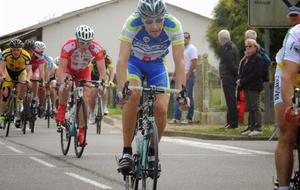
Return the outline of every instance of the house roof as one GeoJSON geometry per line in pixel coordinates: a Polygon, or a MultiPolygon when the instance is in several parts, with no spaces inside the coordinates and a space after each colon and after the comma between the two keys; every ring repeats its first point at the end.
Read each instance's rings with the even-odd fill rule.
{"type": "MultiPolygon", "coordinates": [[[[70,18],[92,10],[97,9],[101,7],[115,3],[118,3],[124,0],[108,0],[94,5],[80,9],[67,13],[52,19],[27,27],[13,32],[2,36],[0,38],[0,45],[3,44],[7,43],[12,37],[17,37],[24,36],[35,31],[40,28],[42,28],[45,26],[70,18]]],[[[191,11],[175,5],[171,4],[167,2],[168,5],[172,6],[185,11],[189,12],[208,19],[212,19],[208,17],[200,14],[196,12],[191,11]]]]}

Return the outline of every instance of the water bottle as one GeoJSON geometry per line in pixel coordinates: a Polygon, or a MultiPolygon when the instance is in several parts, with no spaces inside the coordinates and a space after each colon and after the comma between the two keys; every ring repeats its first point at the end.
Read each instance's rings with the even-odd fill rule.
{"type": "Polygon", "coordinates": [[[144,137],[142,133],[142,130],[138,129],[140,130],[137,130],[136,137],[135,136],[136,141],[137,151],[138,153],[141,152],[143,141],[144,137]]]}

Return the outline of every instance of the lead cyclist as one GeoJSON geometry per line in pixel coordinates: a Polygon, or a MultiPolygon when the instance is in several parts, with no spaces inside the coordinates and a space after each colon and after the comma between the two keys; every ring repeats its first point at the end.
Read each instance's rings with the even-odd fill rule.
{"type": "MultiPolygon", "coordinates": [[[[147,85],[155,85],[159,87],[169,87],[169,80],[166,62],[166,56],[169,52],[168,48],[172,44],[173,57],[175,64],[175,71],[177,88],[180,90],[186,81],[184,70],[184,36],[180,21],[167,12],[164,0],[139,0],[137,11],[131,14],[124,24],[120,37],[120,48],[116,71],[118,86],[118,94],[120,94],[124,86],[125,81],[129,80],[131,86],[141,86],[141,79],[142,75],[146,77],[147,81],[147,85]]],[[[120,104],[123,104],[122,124],[123,128],[123,150],[121,159],[119,161],[119,166],[118,170],[124,175],[128,175],[131,169],[132,163],[132,147],[131,143],[135,127],[137,109],[140,99],[141,94],[133,91],[126,104],[125,98],[121,96],[120,104]]],[[[169,98],[169,94],[158,94],[156,98],[154,110],[155,121],[158,129],[158,135],[160,139],[165,129],[167,121],[167,113],[169,98]]],[[[148,161],[153,160],[154,150],[150,145],[148,161]]],[[[188,106],[188,101],[181,101],[181,109],[186,110],[188,106]]]]}

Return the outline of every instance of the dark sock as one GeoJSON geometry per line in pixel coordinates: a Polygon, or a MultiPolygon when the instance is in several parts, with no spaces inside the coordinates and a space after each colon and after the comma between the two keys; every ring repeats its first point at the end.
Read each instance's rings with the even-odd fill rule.
{"type": "Polygon", "coordinates": [[[132,155],[132,147],[123,147],[123,154],[128,154],[132,155]]]}

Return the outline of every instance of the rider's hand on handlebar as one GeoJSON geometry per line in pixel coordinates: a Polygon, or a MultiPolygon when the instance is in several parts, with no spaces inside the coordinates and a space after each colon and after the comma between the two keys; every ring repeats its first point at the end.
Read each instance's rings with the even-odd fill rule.
{"type": "Polygon", "coordinates": [[[176,99],[178,101],[180,108],[180,110],[185,111],[190,107],[190,100],[186,95],[186,89],[184,85],[182,85],[182,89],[179,93],[176,99]]]}

